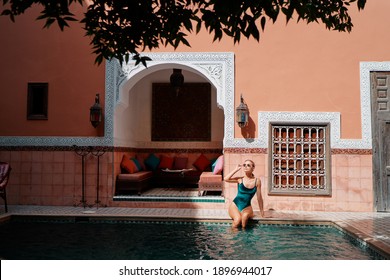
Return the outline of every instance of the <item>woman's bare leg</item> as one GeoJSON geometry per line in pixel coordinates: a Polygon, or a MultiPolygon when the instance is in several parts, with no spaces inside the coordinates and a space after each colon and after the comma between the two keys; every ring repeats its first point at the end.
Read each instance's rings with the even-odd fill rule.
{"type": "Polygon", "coordinates": [[[241,214],[242,222],[241,220],[242,226],[242,228],[245,228],[247,224],[248,220],[254,216],[254,214],[253,210],[251,206],[250,206],[246,207],[246,208],[242,210],[241,214]]]}
{"type": "Polygon", "coordinates": [[[231,203],[231,204],[228,211],[229,215],[232,219],[233,221],[233,225],[232,223],[233,228],[236,228],[240,226],[242,221],[241,213],[240,212],[236,205],[233,203],[231,203]]]}

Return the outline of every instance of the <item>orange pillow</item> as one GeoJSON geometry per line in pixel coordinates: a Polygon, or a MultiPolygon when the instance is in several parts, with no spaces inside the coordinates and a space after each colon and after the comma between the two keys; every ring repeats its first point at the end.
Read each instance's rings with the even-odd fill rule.
{"type": "Polygon", "coordinates": [[[138,172],[138,169],[135,163],[131,160],[125,155],[123,155],[122,160],[120,166],[123,170],[130,174],[138,172]]]}
{"type": "Polygon", "coordinates": [[[159,168],[162,169],[172,169],[174,161],[174,158],[163,155],[160,157],[160,161],[159,168]]]}
{"type": "Polygon", "coordinates": [[[193,164],[199,171],[203,172],[211,163],[210,161],[205,155],[201,154],[193,164]]]}

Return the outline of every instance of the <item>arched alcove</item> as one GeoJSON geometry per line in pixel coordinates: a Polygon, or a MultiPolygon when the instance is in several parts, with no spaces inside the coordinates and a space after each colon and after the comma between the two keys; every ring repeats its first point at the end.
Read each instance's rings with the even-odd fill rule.
{"type": "MultiPolygon", "coordinates": [[[[149,148],[215,148],[222,149],[224,133],[224,118],[223,107],[218,105],[217,100],[217,88],[211,84],[211,141],[207,142],[155,142],[151,141],[152,122],[152,87],[153,83],[168,83],[172,70],[172,65],[167,64],[162,67],[153,67],[156,69],[148,69],[148,75],[142,75],[142,79],[137,79],[136,83],[127,81],[131,86],[124,84],[121,89],[121,101],[117,103],[114,113],[114,145],[118,147],[149,148]]],[[[185,79],[185,83],[209,83],[211,82],[195,72],[186,70],[181,67],[185,79]]]]}
{"type": "Polygon", "coordinates": [[[233,133],[232,129],[228,129],[227,120],[233,119],[233,112],[226,112],[232,108],[234,92],[233,63],[233,54],[229,53],[153,53],[144,55],[151,57],[152,61],[149,61],[147,67],[136,65],[132,62],[122,65],[116,62],[109,62],[117,64],[108,66],[115,69],[111,78],[113,87],[108,89],[113,93],[114,98],[113,111],[113,140],[114,146],[121,147],[150,148],[215,148],[222,149],[226,134],[233,133]],[[211,84],[211,142],[163,142],[151,142],[151,95],[153,83],[167,83],[174,67],[182,69],[186,82],[202,83],[206,82],[211,84]]]}

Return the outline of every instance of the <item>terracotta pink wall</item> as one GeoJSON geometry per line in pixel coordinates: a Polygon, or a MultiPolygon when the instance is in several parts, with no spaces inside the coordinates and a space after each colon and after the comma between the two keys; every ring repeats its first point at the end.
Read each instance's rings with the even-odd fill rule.
{"type": "MultiPolygon", "coordinates": [[[[386,61],[390,60],[389,44],[390,40],[388,29],[390,25],[390,18],[387,14],[390,10],[390,1],[385,0],[367,1],[366,8],[360,12],[351,7],[351,14],[353,19],[354,27],[351,33],[342,33],[327,30],[323,25],[289,22],[287,26],[282,16],[276,24],[268,22],[265,32],[261,34],[260,42],[244,39],[237,45],[233,45],[232,41],[226,38],[220,42],[212,43],[212,37],[204,32],[200,34],[189,38],[192,48],[182,47],[177,51],[231,51],[235,53],[235,86],[236,104],[239,104],[239,97],[242,92],[248,105],[257,130],[257,111],[312,111],[341,112],[341,138],[361,138],[360,83],[359,62],[364,61],[386,61]]],[[[236,126],[236,137],[241,137],[241,130],[236,126]]]]}
{"type": "MultiPolygon", "coordinates": [[[[225,173],[234,169],[238,164],[242,163],[247,159],[252,159],[256,166],[254,175],[262,180],[262,194],[264,201],[264,207],[265,211],[280,210],[317,211],[358,211],[364,211],[369,212],[373,211],[372,160],[372,155],[346,154],[333,154],[331,158],[332,162],[331,178],[332,184],[331,183],[332,196],[320,196],[316,197],[308,196],[282,196],[268,195],[268,185],[269,181],[268,168],[268,154],[228,153],[224,152],[225,173]]],[[[226,201],[229,205],[237,193],[237,186],[234,184],[225,183],[225,191],[226,201]]],[[[252,204],[256,210],[258,208],[257,199],[253,198],[252,204]]]]}
{"type": "MultiPolygon", "coordinates": [[[[49,29],[42,29],[44,22],[34,20],[37,16],[37,10],[33,9],[25,14],[16,18],[16,23],[12,23],[7,17],[0,17],[0,34],[1,42],[0,46],[1,68],[0,82],[1,86],[1,104],[0,119],[9,121],[0,121],[0,136],[93,136],[102,134],[103,126],[97,130],[93,128],[89,122],[89,108],[93,105],[96,92],[101,94],[101,100],[104,104],[105,77],[104,73],[105,69],[104,64],[98,67],[94,64],[94,60],[88,38],[84,37],[84,32],[76,23],[71,23],[72,28],[61,33],[55,24],[49,29]],[[48,120],[33,121],[26,118],[27,112],[27,82],[49,82],[48,109],[48,120]]],[[[82,13],[81,8],[74,13],[82,13]]]]}
{"type": "MultiPolygon", "coordinates": [[[[260,43],[244,40],[236,46],[231,40],[226,38],[219,42],[212,43],[212,37],[205,32],[189,37],[192,48],[180,47],[177,51],[199,52],[220,51],[231,51],[235,53],[235,73],[236,103],[241,92],[249,106],[256,130],[258,111],[316,111],[341,112],[342,138],[361,138],[360,117],[359,61],[379,61],[390,60],[390,55],[388,51],[390,18],[387,13],[390,9],[390,2],[385,0],[368,1],[365,9],[358,13],[353,6],[352,15],[355,27],[350,34],[326,30],[323,25],[290,22],[287,26],[282,18],[275,24],[269,23],[261,37],[260,43]]],[[[11,120],[12,124],[0,122],[0,135],[58,135],[81,136],[101,134],[92,128],[88,121],[88,109],[92,105],[95,92],[104,93],[104,66],[95,66],[91,48],[83,30],[72,22],[72,28],[62,32],[55,26],[49,29],[42,29],[43,22],[36,22],[37,10],[33,9],[17,19],[15,24],[11,23],[8,18],[0,17],[0,37],[4,38],[0,47],[3,75],[0,76],[1,94],[8,97],[2,99],[1,118],[11,120]],[[26,94],[27,82],[49,82],[49,121],[26,121],[26,94]]],[[[241,132],[236,126],[236,136],[241,138],[241,132]]],[[[158,51],[172,51],[172,48],[162,48],[158,51]]],[[[82,13],[80,7],[75,13],[82,13]]]]}
{"type": "MultiPolygon", "coordinates": [[[[357,12],[355,8],[351,8],[355,27],[351,33],[342,33],[326,30],[323,25],[290,22],[287,26],[282,18],[275,24],[269,23],[261,37],[260,43],[244,40],[236,46],[231,40],[226,38],[219,42],[212,43],[212,37],[205,32],[189,37],[192,48],[181,47],[176,51],[191,51],[202,52],[215,51],[234,51],[236,69],[235,73],[236,103],[241,92],[249,106],[256,130],[258,111],[312,111],[341,112],[342,138],[361,138],[360,117],[359,61],[379,61],[390,60],[390,55],[388,51],[390,18],[387,13],[390,9],[390,2],[385,0],[368,1],[365,11],[357,12]]],[[[58,135],[81,136],[101,134],[92,128],[88,121],[88,109],[92,104],[95,93],[99,92],[104,94],[104,66],[96,67],[88,38],[84,37],[84,31],[72,22],[72,28],[62,32],[55,26],[49,29],[42,29],[43,23],[34,21],[38,13],[35,9],[18,18],[14,24],[4,17],[0,17],[0,37],[4,39],[0,47],[3,72],[7,74],[0,76],[2,87],[1,94],[8,97],[2,99],[2,109],[0,117],[12,120],[12,125],[0,122],[0,135],[58,135]],[[49,82],[49,121],[26,121],[26,94],[27,82],[49,82]]],[[[241,138],[241,132],[236,126],[236,136],[241,138]]],[[[172,51],[172,48],[162,48],[158,51],[172,51]]],[[[80,7],[75,13],[82,13],[80,7]]]]}

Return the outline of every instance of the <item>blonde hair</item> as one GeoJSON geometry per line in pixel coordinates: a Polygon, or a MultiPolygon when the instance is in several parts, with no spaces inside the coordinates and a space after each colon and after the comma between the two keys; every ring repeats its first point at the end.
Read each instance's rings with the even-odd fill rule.
{"type": "Polygon", "coordinates": [[[243,162],[245,162],[249,161],[249,163],[250,161],[253,166],[254,168],[255,166],[255,164],[252,160],[248,159],[243,162]]]}

